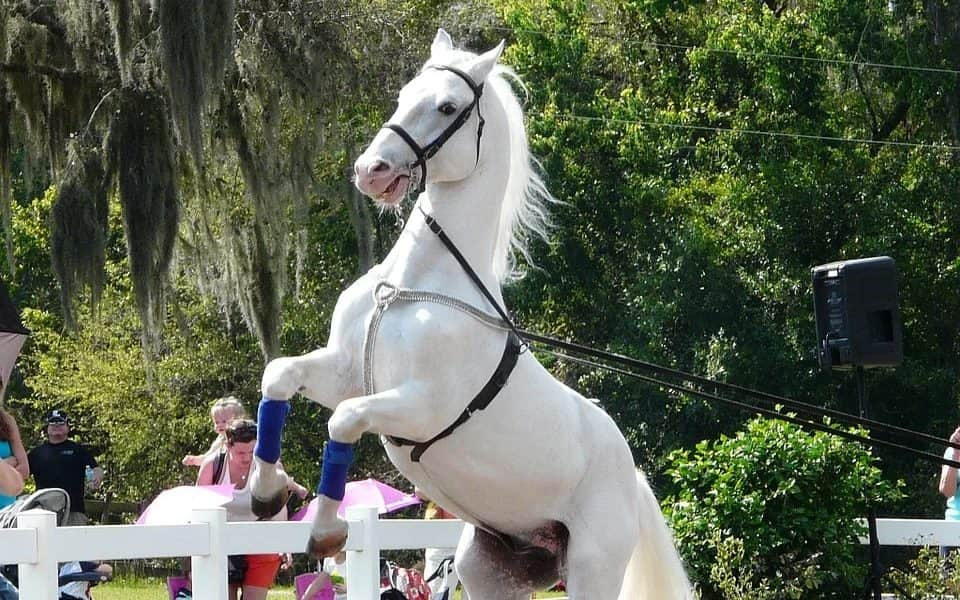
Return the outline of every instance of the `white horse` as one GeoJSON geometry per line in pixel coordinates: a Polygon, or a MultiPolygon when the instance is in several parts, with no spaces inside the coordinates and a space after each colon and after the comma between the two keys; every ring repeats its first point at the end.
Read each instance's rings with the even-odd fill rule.
{"type": "Polygon", "coordinates": [[[628,444],[610,417],[594,403],[558,381],[518,344],[502,310],[501,282],[509,275],[511,252],[523,249],[524,230],[544,233],[546,191],[531,164],[521,109],[507,78],[513,73],[497,64],[503,44],[481,55],[454,49],[449,36],[440,29],[423,70],[400,91],[398,109],[355,164],[357,187],[382,205],[396,208],[411,186],[422,192],[390,255],[342,293],[334,311],[328,345],[309,354],[272,360],[264,371],[253,489],[255,509],[264,515],[274,513],[284,501],[285,475],[276,465],[288,400],[297,392],[332,409],[320,491],[321,502],[308,550],[319,557],[334,554],[346,541],[346,524],[336,517],[353,445],[366,431],[382,435],[389,458],[408,479],[468,524],[457,549],[455,567],[471,599],[518,600],[563,578],[571,599],[665,600],[690,597],[690,587],[657,502],[642,473],[636,470],[628,444]],[[439,226],[477,275],[475,282],[438,234],[439,226]]]}

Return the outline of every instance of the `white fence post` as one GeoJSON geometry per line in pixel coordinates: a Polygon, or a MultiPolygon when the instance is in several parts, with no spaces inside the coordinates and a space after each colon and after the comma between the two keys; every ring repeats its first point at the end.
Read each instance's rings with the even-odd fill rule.
{"type": "Polygon", "coordinates": [[[30,509],[20,514],[17,519],[18,528],[32,529],[36,532],[37,548],[37,563],[23,563],[19,565],[19,576],[20,596],[25,599],[38,600],[55,600],[59,597],[57,581],[59,572],[54,551],[53,539],[57,525],[55,513],[40,509],[30,509]]]}
{"type": "Polygon", "coordinates": [[[376,507],[364,506],[347,507],[346,516],[348,521],[358,520],[362,522],[361,537],[360,544],[350,543],[350,546],[361,546],[361,550],[352,550],[347,552],[347,574],[346,581],[348,600],[379,600],[380,590],[379,586],[380,578],[379,573],[380,545],[377,529],[379,518],[376,507]]]}
{"type": "Polygon", "coordinates": [[[190,522],[197,523],[206,523],[209,528],[209,555],[195,555],[191,557],[191,573],[194,596],[198,598],[227,598],[228,589],[227,578],[227,552],[225,548],[224,536],[226,527],[226,509],[219,508],[211,508],[193,509],[190,522]]]}

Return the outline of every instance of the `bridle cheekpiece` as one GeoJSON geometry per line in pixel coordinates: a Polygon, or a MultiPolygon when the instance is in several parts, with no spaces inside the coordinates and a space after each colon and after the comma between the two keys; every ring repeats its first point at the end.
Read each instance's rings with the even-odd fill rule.
{"type": "Polygon", "coordinates": [[[418,159],[408,165],[411,169],[419,167],[422,172],[418,183],[417,194],[422,193],[425,189],[427,174],[426,162],[435,155],[448,140],[467,122],[474,107],[477,107],[478,121],[476,147],[476,165],[479,161],[480,144],[485,120],[480,112],[480,100],[483,90],[483,83],[476,84],[466,72],[454,67],[445,65],[430,65],[424,68],[448,71],[458,76],[469,85],[474,94],[473,100],[459,112],[455,120],[432,141],[422,148],[401,125],[387,122],[381,128],[391,130],[399,135],[413,151],[418,159]]]}

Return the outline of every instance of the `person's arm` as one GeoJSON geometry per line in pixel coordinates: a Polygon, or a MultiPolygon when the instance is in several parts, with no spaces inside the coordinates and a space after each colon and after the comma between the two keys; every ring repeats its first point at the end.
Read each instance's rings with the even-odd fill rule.
{"type": "Polygon", "coordinates": [[[30,475],[29,462],[25,448],[23,444],[17,423],[13,415],[5,411],[0,411],[0,417],[6,420],[10,438],[10,443],[13,455],[17,460],[16,469],[25,481],[30,475]]]}
{"type": "MultiPolygon", "coordinates": [[[[214,485],[213,478],[214,464],[215,458],[206,460],[201,465],[198,474],[196,485],[214,485]]],[[[228,465],[224,465],[224,469],[228,468],[228,465]]]]}
{"type": "Polygon", "coordinates": [[[209,449],[202,455],[186,455],[182,460],[182,464],[185,466],[200,466],[205,460],[218,455],[224,451],[224,440],[221,436],[217,436],[213,441],[209,449]]]}
{"type": "MultiPolygon", "coordinates": [[[[942,465],[939,487],[939,491],[944,497],[949,498],[953,497],[957,491],[958,469],[947,465],[942,465]]],[[[960,450],[956,449],[952,447],[948,447],[944,455],[945,458],[955,461],[960,462],[960,450]]],[[[960,444],[960,426],[949,437],[951,442],[960,444]]]]}
{"type": "Polygon", "coordinates": [[[23,478],[19,471],[4,461],[0,461],[0,493],[5,495],[14,496],[18,494],[22,491],[24,484],[23,478]]]}
{"type": "Polygon", "coordinates": [[[311,600],[322,590],[331,585],[330,575],[328,573],[321,571],[315,579],[310,584],[305,591],[303,596],[303,600],[311,600]]]}

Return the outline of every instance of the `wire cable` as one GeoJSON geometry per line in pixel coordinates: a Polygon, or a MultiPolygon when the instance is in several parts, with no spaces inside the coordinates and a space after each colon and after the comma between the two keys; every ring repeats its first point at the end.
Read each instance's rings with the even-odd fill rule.
{"type": "MultiPolygon", "coordinates": [[[[838,66],[856,66],[892,70],[935,74],[960,75],[960,70],[947,68],[923,66],[915,66],[857,60],[833,59],[781,53],[756,52],[743,50],[736,50],[644,40],[628,40],[602,31],[600,36],[630,45],[688,51],[700,51],[741,56],[749,56],[806,62],[820,63],[838,66]]],[[[532,29],[513,29],[501,27],[493,30],[511,33],[533,34],[556,38],[573,38],[573,34],[565,34],[532,29]]]]}
{"type": "Polygon", "coordinates": [[[605,370],[669,389],[681,393],[724,404],[795,424],[802,427],[816,430],[859,443],[871,446],[881,446],[914,456],[928,462],[960,468],[960,463],[935,454],[869,436],[863,436],[814,421],[807,420],[771,409],[756,406],[684,386],[637,373],[621,368],[603,364],[548,349],[542,349],[542,351],[559,358],[594,368],[605,370]]]}
{"type": "Polygon", "coordinates": [[[837,143],[849,143],[921,149],[929,150],[960,151],[960,145],[939,144],[916,142],[906,142],[890,140],[874,140],[866,138],[848,138],[844,137],[770,131],[699,125],[693,125],[645,120],[633,120],[610,117],[595,117],[570,113],[556,113],[548,116],[565,120],[580,120],[584,121],[612,123],[623,125],[654,126],[680,129],[752,135],[822,141],[837,143]]]}

